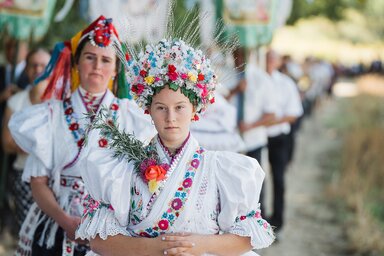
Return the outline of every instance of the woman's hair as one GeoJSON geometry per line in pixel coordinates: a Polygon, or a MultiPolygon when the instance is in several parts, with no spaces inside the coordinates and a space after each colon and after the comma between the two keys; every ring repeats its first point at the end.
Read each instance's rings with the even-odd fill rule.
{"type": "Polygon", "coordinates": [[[27,56],[26,57],[26,66],[28,66],[30,62],[31,57],[35,54],[39,52],[44,52],[48,54],[48,55],[52,55],[51,54],[47,49],[40,47],[36,48],[35,48],[28,52],[27,56]]]}

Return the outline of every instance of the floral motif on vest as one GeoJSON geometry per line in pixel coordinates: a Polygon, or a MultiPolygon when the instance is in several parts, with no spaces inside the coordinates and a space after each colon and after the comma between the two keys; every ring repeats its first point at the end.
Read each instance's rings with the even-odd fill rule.
{"type": "Polygon", "coordinates": [[[198,169],[203,158],[204,148],[198,148],[194,154],[192,159],[182,181],[174,195],[173,199],[169,203],[169,207],[162,215],[160,219],[155,223],[153,227],[147,228],[144,230],[135,231],[136,234],[143,237],[156,237],[162,234],[166,233],[173,224],[183,210],[186,203],[191,190],[196,172],[198,169]]]}
{"type": "MultiPolygon", "coordinates": [[[[70,98],[67,99],[63,101],[63,102],[65,118],[69,129],[71,132],[74,138],[79,149],[80,151],[82,147],[83,146],[85,134],[85,130],[84,129],[80,127],[78,120],[79,119],[74,112],[74,110],[70,98]]],[[[115,123],[117,119],[117,112],[119,108],[119,99],[115,98],[110,106],[110,112],[111,120],[114,124],[115,123]]],[[[99,146],[101,146],[105,147],[107,144],[100,145],[101,143],[100,141],[105,140],[105,138],[101,138],[99,141],[99,146]]]]}

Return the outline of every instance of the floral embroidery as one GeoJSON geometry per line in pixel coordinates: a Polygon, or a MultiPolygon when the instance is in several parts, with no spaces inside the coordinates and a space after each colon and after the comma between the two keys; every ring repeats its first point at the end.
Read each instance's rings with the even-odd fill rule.
{"type": "MultiPolygon", "coordinates": [[[[63,101],[63,102],[65,117],[68,127],[72,134],[74,138],[79,149],[80,151],[84,143],[85,133],[84,129],[80,127],[78,120],[74,112],[70,98],[67,99],[63,101]]],[[[120,100],[116,97],[113,102],[110,106],[110,115],[112,119],[110,121],[114,123],[116,122],[117,118],[117,110],[119,109],[119,105],[118,105],[120,100]]],[[[105,147],[107,146],[106,142],[107,142],[105,138],[101,138],[99,141],[99,146],[101,147],[105,147]]]]}
{"type": "Polygon", "coordinates": [[[90,195],[91,194],[87,194],[84,198],[83,205],[84,207],[83,218],[88,216],[92,218],[97,210],[104,208],[105,208],[112,211],[114,210],[111,204],[107,204],[93,199],[90,195]]]}
{"type": "Polygon", "coordinates": [[[273,231],[270,225],[266,220],[262,219],[261,212],[260,210],[254,211],[256,210],[253,210],[246,215],[244,215],[236,217],[236,218],[235,222],[238,223],[238,222],[246,220],[248,218],[256,218],[256,220],[258,224],[269,232],[273,231]]]}
{"type": "Polygon", "coordinates": [[[174,198],[170,201],[168,209],[162,214],[161,218],[153,227],[142,230],[135,232],[137,234],[144,237],[156,237],[166,232],[173,224],[182,211],[186,203],[192,187],[195,174],[199,167],[203,157],[204,149],[199,147],[195,152],[188,168],[184,176],[184,179],[179,186],[175,193],[174,198]]]}

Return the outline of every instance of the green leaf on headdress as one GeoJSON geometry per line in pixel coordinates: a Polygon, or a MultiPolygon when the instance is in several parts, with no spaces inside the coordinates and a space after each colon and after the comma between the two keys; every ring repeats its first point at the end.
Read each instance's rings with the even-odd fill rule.
{"type": "Polygon", "coordinates": [[[173,91],[177,91],[179,88],[179,86],[175,83],[170,83],[169,86],[169,88],[173,90],[173,91]]]}
{"type": "Polygon", "coordinates": [[[156,87],[154,90],[154,95],[158,94],[164,87],[162,86],[160,87],[156,87]]]}

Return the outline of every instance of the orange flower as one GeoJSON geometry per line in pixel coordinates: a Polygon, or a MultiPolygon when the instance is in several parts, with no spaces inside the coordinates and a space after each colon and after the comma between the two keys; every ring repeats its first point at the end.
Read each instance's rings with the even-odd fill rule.
{"type": "Polygon", "coordinates": [[[145,177],[148,181],[153,180],[160,181],[164,179],[167,171],[161,166],[157,165],[150,165],[145,171],[144,175],[145,177]]]}

